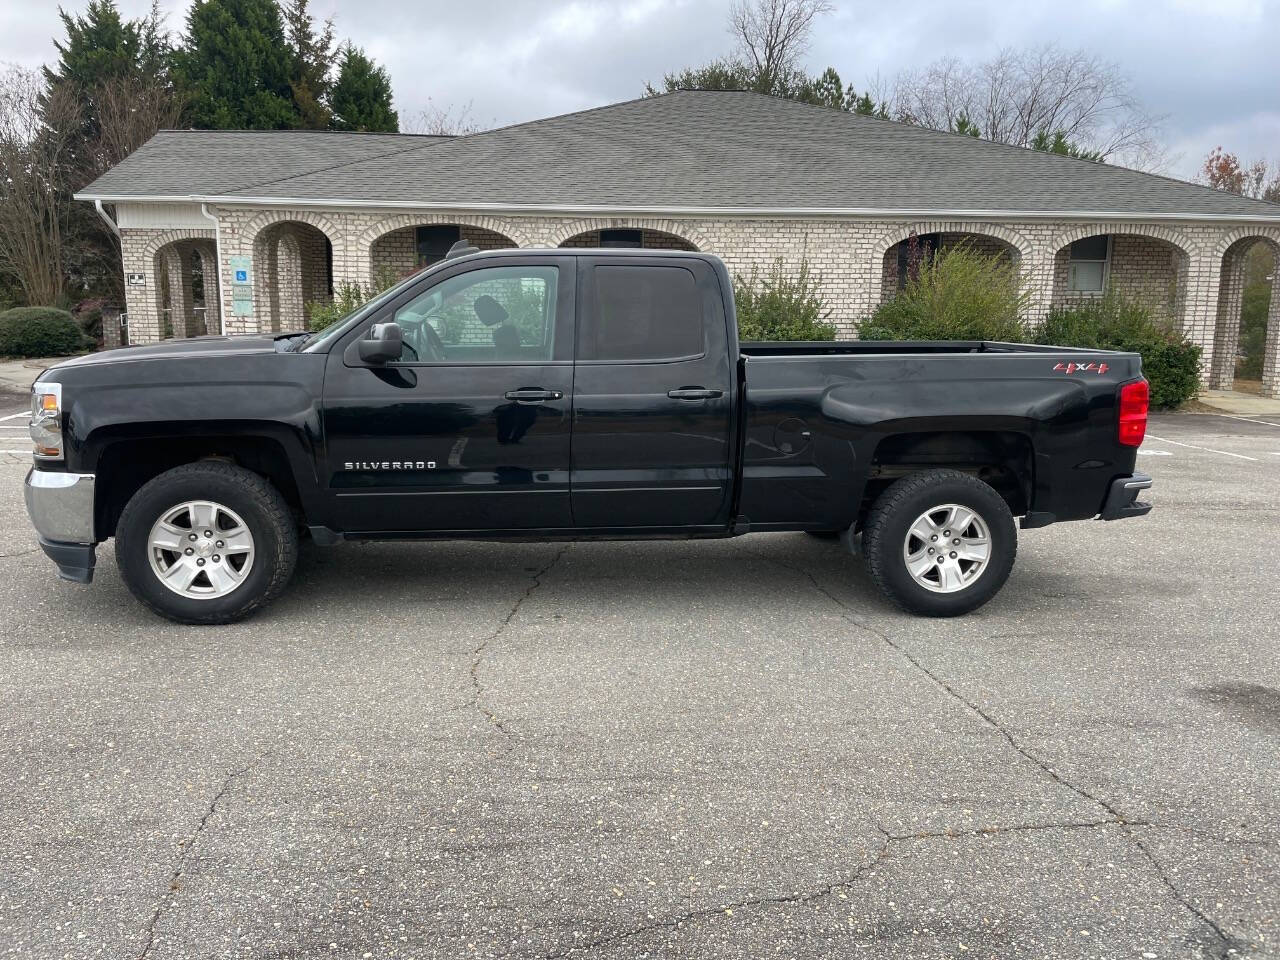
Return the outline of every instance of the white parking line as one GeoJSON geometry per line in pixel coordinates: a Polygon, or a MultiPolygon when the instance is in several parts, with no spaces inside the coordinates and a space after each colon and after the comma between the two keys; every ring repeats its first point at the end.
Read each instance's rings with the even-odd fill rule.
{"type": "Polygon", "coordinates": [[[0,454],[11,454],[24,456],[28,456],[32,453],[30,449],[24,450],[8,450],[0,449],[0,454]]]}
{"type": "Polygon", "coordinates": [[[1213,414],[1213,415],[1226,418],[1264,425],[1269,425],[1275,427],[1280,428],[1280,423],[1262,420],[1235,415],[1221,414],[1213,414]]]}
{"type": "Polygon", "coordinates": [[[1146,436],[1152,440],[1212,453],[1241,459],[1253,462],[1258,462],[1258,458],[1236,453],[1214,449],[1187,443],[1161,438],[1148,433],[1146,436]]]}
{"type": "Polygon", "coordinates": [[[1158,450],[1141,448],[1136,452],[1140,455],[1161,456],[1172,456],[1171,452],[1163,450],[1158,450]]]}
{"type": "Polygon", "coordinates": [[[0,421],[7,421],[17,419],[21,417],[29,417],[30,413],[26,410],[21,412],[2,416],[0,416],[0,421]]]}

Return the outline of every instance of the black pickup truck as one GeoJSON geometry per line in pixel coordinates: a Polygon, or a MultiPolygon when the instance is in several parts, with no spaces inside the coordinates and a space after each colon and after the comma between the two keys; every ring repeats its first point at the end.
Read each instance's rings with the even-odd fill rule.
{"type": "Polygon", "coordinates": [[[1147,418],[1147,390],[1137,355],[991,342],[739,343],[730,277],[714,255],[646,250],[521,249],[457,255],[413,276],[319,334],[211,336],[116,350],[57,363],[33,387],[34,464],[26,483],[27,506],[43,547],[65,580],[91,581],[97,544],[114,535],[118,569],[134,594],[157,613],[185,623],[221,623],[247,616],[283,590],[293,571],[300,535],[326,546],[345,539],[583,539],[723,537],[772,530],[837,536],[864,553],[876,584],[906,610],[937,617],[968,612],[993,597],[1009,576],[1016,550],[1015,516],[1028,528],[1065,520],[1138,516],[1151,508],[1136,498],[1152,481],[1133,469],[1147,418]]]}

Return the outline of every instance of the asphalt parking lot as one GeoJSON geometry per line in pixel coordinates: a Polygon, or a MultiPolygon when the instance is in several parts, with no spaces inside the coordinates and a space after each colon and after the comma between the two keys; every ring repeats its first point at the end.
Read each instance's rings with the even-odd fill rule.
{"type": "MultiPolygon", "coordinates": [[[[1018,563],[1003,594],[977,614],[953,622],[910,619],[880,600],[859,562],[836,544],[795,534],[683,543],[357,545],[305,550],[292,590],[255,620],[229,628],[181,628],[155,619],[130,599],[105,548],[92,588],[59,582],[35,546],[20,497],[25,455],[0,456],[0,957],[1047,957],[1280,957],[1280,565],[1280,422],[1185,414],[1155,418],[1139,464],[1157,478],[1154,513],[1141,520],[1068,524],[1022,533],[1018,563]]],[[[0,449],[26,451],[21,418],[0,421],[0,449]]]]}

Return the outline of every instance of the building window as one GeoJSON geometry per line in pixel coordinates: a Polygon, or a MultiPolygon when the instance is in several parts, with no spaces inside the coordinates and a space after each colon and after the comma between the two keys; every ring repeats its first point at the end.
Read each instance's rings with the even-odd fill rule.
{"type": "Polygon", "coordinates": [[[600,231],[600,246],[606,248],[640,248],[644,245],[642,231],[637,229],[606,229],[600,231]]]}
{"type": "Polygon", "coordinates": [[[430,225],[416,227],[415,234],[416,260],[419,267],[428,266],[443,260],[450,248],[461,239],[460,227],[456,225],[430,225]]]}
{"type": "Polygon", "coordinates": [[[1067,290],[1071,293],[1099,294],[1103,292],[1108,278],[1111,249],[1111,235],[1097,235],[1072,242],[1070,246],[1067,280],[1067,290]]]}

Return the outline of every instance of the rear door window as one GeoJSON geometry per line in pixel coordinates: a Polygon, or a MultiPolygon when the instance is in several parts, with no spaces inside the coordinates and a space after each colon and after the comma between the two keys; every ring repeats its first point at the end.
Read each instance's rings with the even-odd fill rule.
{"type": "Polygon", "coordinates": [[[578,353],[579,360],[616,361],[663,361],[691,359],[705,354],[702,300],[694,274],[684,267],[637,265],[600,265],[593,268],[593,297],[589,321],[584,325],[578,353]]]}

